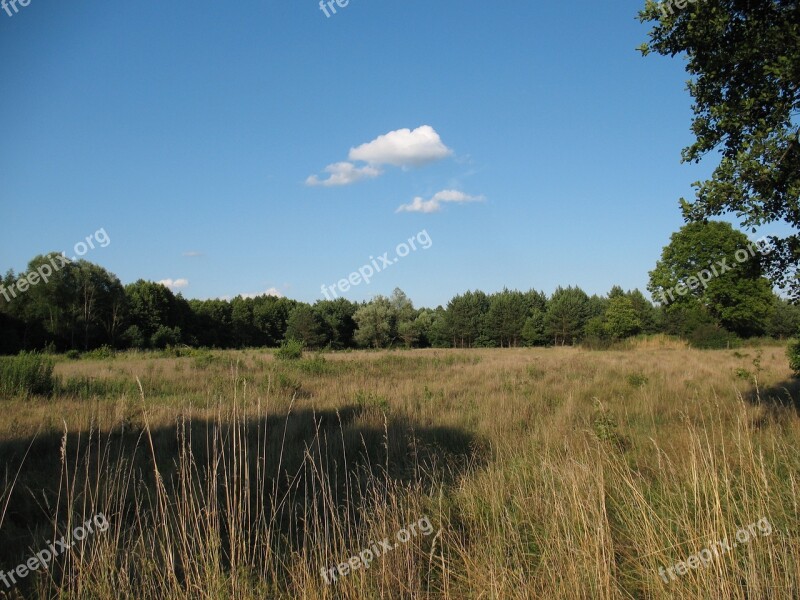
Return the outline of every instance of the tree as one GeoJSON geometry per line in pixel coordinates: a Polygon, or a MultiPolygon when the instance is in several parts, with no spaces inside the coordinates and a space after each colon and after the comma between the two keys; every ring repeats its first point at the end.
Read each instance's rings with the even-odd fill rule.
{"type": "Polygon", "coordinates": [[[641,332],[647,334],[652,334],[659,331],[658,312],[650,301],[644,295],[640,290],[636,289],[625,294],[630,300],[637,317],[641,326],[641,332]]]}
{"type": "Polygon", "coordinates": [[[618,340],[633,336],[641,331],[641,322],[637,314],[630,297],[626,295],[616,295],[611,297],[605,315],[605,326],[609,336],[613,340],[618,340]]]}
{"type": "Polygon", "coordinates": [[[493,294],[489,299],[489,308],[486,315],[486,335],[502,347],[516,347],[522,335],[522,331],[530,312],[530,307],[525,295],[521,292],[504,289],[501,293],[493,294]]]}
{"type": "Polygon", "coordinates": [[[353,344],[353,337],[356,327],[353,316],[357,309],[357,305],[344,298],[338,298],[334,300],[320,300],[314,306],[314,310],[322,321],[324,333],[330,346],[335,349],[350,348],[353,344]]]}
{"type": "Polygon", "coordinates": [[[454,347],[472,347],[482,334],[484,329],[484,318],[489,308],[489,300],[485,293],[480,291],[469,291],[464,294],[455,296],[448,304],[446,311],[447,317],[447,325],[454,347]]]}
{"type": "Polygon", "coordinates": [[[371,302],[360,307],[355,313],[353,318],[357,325],[355,339],[360,345],[378,348],[386,347],[392,342],[392,323],[395,317],[394,310],[389,299],[383,296],[376,296],[371,302]]]}
{"type": "Polygon", "coordinates": [[[589,298],[584,291],[577,287],[571,287],[566,288],[558,287],[549,301],[545,322],[546,330],[555,345],[573,343],[579,339],[588,317],[589,298]]]}
{"type": "Polygon", "coordinates": [[[529,308],[529,312],[522,329],[521,336],[526,345],[533,346],[537,346],[546,345],[550,339],[546,333],[545,321],[547,308],[547,296],[542,292],[531,290],[525,294],[527,303],[529,308]]]}
{"type": "Polygon", "coordinates": [[[127,285],[125,291],[129,306],[129,320],[131,325],[137,325],[145,337],[149,339],[162,326],[169,328],[182,325],[179,315],[178,303],[172,291],[163,285],[139,279],[137,282],[127,285]]]}
{"type": "Polygon", "coordinates": [[[545,312],[535,307],[530,315],[526,320],[521,333],[522,338],[527,345],[532,346],[536,346],[545,345],[549,339],[545,331],[545,312]]]}
{"type": "Polygon", "coordinates": [[[288,318],[285,336],[286,340],[293,339],[302,342],[307,348],[319,348],[325,345],[326,338],[323,334],[323,324],[317,313],[308,304],[300,304],[293,309],[288,318]]]}
{"type": "Polygon", "coordinates": [[[800,332],[800,306],[791,303],[786,299],[775,296],[774,301],[774,311],[771,319],[768,325],[767,333],[774,338],[785,339],[798,335],[800,332]]]}
{"type": "MultiPolygon", "coordinates": [[[[683,161],[699,163],[705,155],[717,149],[722,157],[710,180],[695,183],[696,197],[693,202],[680,199],[685,219],[696,222],[727,213],[736,213],[742,220],[742,225],[752,229],[768,223],[784,221],[796,230],[800,227],[800,133],[798,119],[800,112],[800,8],[796,0],[705,0],[676,8],[677,3],[648,1],[639,16],[641,21],[655,23],[647,41],[640,49],[644,56],[652,52],[667,56],[686,55],[694,113],[692,128],[696,142],[683,150],[683,161]]],[[[789,288],[796,298],[800,293],[798,266],[800,259],[800,238],[796,232],[785,237],[770,236],[775,249],[764,262],[765,272],[775,284],[789,288]]]]}
{"type": "Polygon", "coordinates": [[[447,311],[442,306],[438,306],[432,313],[432,320],[430,326],[424,335],[427,339],[427,344],[435,348],[450,348],[452,343],[452,338],[448,323],[447,311]]]}
{"type": "Polygon", "coordinates": [[[704,223],[689,223],[671,237],[670,244],[664,248],[661,259],[650,274],[649,290],[665,305],[666,312],[678,311],[698,314],[706,311],[719,325],[743,337],[764,333],[772,309],[773,296],[769,282],[761,276],[760,254],[747,251],[752,245],[744,234],[735,230],[729,223],[712,221],[704,223]]]}
{"type": "Polygon", "coordinates": [[[389,300],[392,308],[392,320],[390,324],[390,328],[394,334],[393,337],[397,337],[403,341],[407,348],[410,348],[418,341],[420,334],[419,324],[415,322],[417,317],[417,312],[414,308],[412,302],[401,289],[395,288],[391,297],[389,300]]]}

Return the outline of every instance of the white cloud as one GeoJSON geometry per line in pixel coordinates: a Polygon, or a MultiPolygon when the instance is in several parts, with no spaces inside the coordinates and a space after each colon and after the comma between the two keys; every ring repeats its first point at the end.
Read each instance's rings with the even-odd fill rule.
{"type": "Polygon", "coordinates": [[[373,166],[368,165],[360,168],[349,162],[340,162],[329,165],[325,168],[325,172],[331,174],[327,179],[321,180],[315,175],[308,177],[306,181],[306,185],[313,186],[341,186],[351,184],[363,179],[376,177],[381,174],[381,170],[373,166]]]}
{"type": "Polygon", "coordinates": [[[351,161],[361,161],[374,165],[388,164],[401,167],[419,166],[446,158],[452,154],[452,150],[443,144],[438,133],[430,125],[424,125],[412,131],[408,128],[396,130],[380,136],[374,140],[351,149],[348,156],[351,161]]]}
{"type": "Polygon", "coordinates": [[[396,130],[380,136],[349,151],[349,161],[338,162],[327,166],[324,171],[330,175],[327,179],[320,179],[316,174],[308,177],[305,183],[310,186],[340,186],[349,185],[364,179],[377,177],[382,174],[381,166],[390,165],[406,168],[420,166],[443,159],[453,154],[453,151],[443,144],[439,135],[431,126],[424,125],[413,130],[407,128],[396,130]],[[366,163],[366,166],[356,166],[357,162],[366,163]]]}
{"type": "Polygon", "coordinates": [[[174,280],[170,278],[164,279],[157,282],[162,285],[171,289],[183,289],[189,285],[188,279],[180,278],[174,280]]]}
{"type": "Polygon", "coordinates": [[[283,295],[277,288],[273,287],[263,292],[251,294],[248,293],[240,294],[243,298],[248,299],[252,299],[261,296],[266,296],[283,297],[283,295]]]}
{"type": "Polygon", "coordinates": [[[459,191],[453,190],[442,190],[434,195],[431,199],[425,200],[421,197],[415,197],[411,203],[402,205],[398,208],[396,212],[411,212],[432,213],[441,211],[444,203],[457,203],[480,202],[485,200],[485,196],[471,196],[459,191]]]}

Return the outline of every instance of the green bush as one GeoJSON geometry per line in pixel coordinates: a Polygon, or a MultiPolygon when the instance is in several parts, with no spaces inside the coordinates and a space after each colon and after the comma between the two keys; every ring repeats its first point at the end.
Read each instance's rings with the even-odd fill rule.
{"type": "Polygon", "coordinates": [[[738,347],[741,341],[735,334],[713,324],[702,324],[695,328],[688,336],[688,341],[692,347],[702,349],[724,349],[738,347]]]}
{"type": "Polygon", "coordinates": [[[281,360],[298,360],[302,358],[303,354],[303,343],[294,339],[290,339],[283,342],[280,347],[275,353],[276,359],[281,360]]]}
{"type": "Polygon", "coordinates": [[[199,354],[194,358],[193,365],[195,369],[201,370],[205,370],[214,363],[218,361],[218,357],[214,354],[210,352],[205,352],[199,354]]]}
{"type": "Polygon", "coordinates": [[[121,337],[121,340],[126,347],[137,349],[143,349],[147,347],[147,341],[145,336],[141,330],[137,325],[132,325],[124,331],[121,337]]]}
{"type": "Polygon", "coordinates": [[[70,349],[72,350],[69,350],[65,353],[65,357],[70,360],[78,360],[82,357],[81,356],[79,351],[75,349],[70,349]]]}
{"type": "Polygon", "coordinates": [[[55,382],[53,375],[54,361],[49,357],[34,353],[22,353],[17,356],[0,358],[0,393],[10,396],[17,395],[49,395],[54,390],[55,382]]]}
{"type": "Polygon", "coordinates": [[[796,376],[800,377],[800,340],[796,341],[793,341],[789,346],[787,350],[787,354],[789,358],[791,368],[796,376]]]}
{"type": "Polygon", "coordinates": [[[649,381],[648,377],[641,373],[632,373],[627,376],[627,380],[628,384],[634,387],[644,387],[649,381]]]}
{"type": "Polygon", "coordinates": [[[102,360],[108,359],[112,359],[116,357],[116,352],[111,346],[105,345],[90,351],[84,352],[81,358],[102,360]]]}
{"type": "Polygon", "coordinates": [[[151,337],[151,346],[158,349],[164,349],[168,346],[174,346],[180,343],[181,339],[181,331],[179,327],[170,328],[162,325],[155,332],[151,337]]]}
{"type": "Polygon", "coordinates": [[[319,354],[310,359],[305,359],[297,363],[297,368],[303,373],[311,375],[324,375],[333,371],[335,369],[330,365],[328,363],[323,355],[319,354]]]}
{"type": "Polygon", "coordinates": [[[138,388],[136,382],[123,379],[101,379],[84,376],[79,376],[68,378],[57,385],[58,396],[67,396],[82,399],[88,399],[96,397],[105,397],[120,396],[124,394],[134,395],[138,393],[138,388]]]}
{"type": "Polygon", "coordinates": [[[387,411],[389,408],[389,404],[388,399],[384,396],[379,395],[373,392],[368,392],[358,391],[354,398],[355,403],[362,409],[376,408],[382,411],[387,411]]]}
{"type": "Polygon", "coordinates": [[[275,387],[279,390],[287,390],[297,394],[301,389],[302,385],[300,381],[292,377],[281,372],[277,372],[274,382],[275,387]]]}

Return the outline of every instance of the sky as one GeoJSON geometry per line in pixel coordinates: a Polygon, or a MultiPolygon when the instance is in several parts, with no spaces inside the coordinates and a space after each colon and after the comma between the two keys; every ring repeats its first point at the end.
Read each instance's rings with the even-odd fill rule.
{"type": "Polygon", "coordinates": [[[75,255],[76,244],[100,231],[111,242],[86,249],[83,257],[113,272],[125,284],[141,279],[162,281],[189,299],[273,293],[312,303],[334,294],[359,302],[401,287],[417,305],[434,307],[467,290],[536,289],[551,293],[559,285],[579,285],[589,293],[605,294],[613,285],[643,289],[670,235],[683,225],[678,199],[692,196],[692,182],[709,176],[715,164],[681,165],[680,150],[691,143],[691,105],[682,58],[644,57],[635,49],[647,39],[648,27],[635,18],[644,0],[479,3],[411,0],[354,0],[321,10],[318,0],[259,0],[215,1],[28,0],[0,13],[0,264],[0,269],[21,272],[35,255],[53,251],[75,255]],[[374,272],[368,283],[336,286],[369,264],[374,272]]]}

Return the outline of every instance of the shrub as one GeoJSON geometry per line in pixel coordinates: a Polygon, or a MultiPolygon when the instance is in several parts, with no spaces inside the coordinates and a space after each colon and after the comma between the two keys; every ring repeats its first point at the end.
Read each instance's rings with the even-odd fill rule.
{"type": "Polygon", "coordinates": [[[137,349],[143,349],[147,347],[147,342],[145,336],[141,330],[137,325],[132,325],[123,332],[121,339],[122,343],[127,347],[137,349]]]}
{"type": "Polygon", "coordinates": [[[627,380],[628,384],[634,387],[642,387],[646,385],[649,381],[647,377],[643,374],[639,373],[632,373],[627,376],[627,380]]]}
{"type": "Polygon", "coordinates": [[[790,363],[790,367],[793,371],[796,376],[800,377],[800,340],[791,343],[787,350],[787,354],[789,358],[790,363]]]}
{"type": "Polygon", "coordinates": [[[600,441],[611,445],[620,451],[624,451],[628,448],[629,442],[627,438],[618,432],[618,424],[613,414],[596,399],[594,399],[595,409],[592,423],[595,435],[600,441]]]}
{"type": "Polygon", "coordinates": [[[354,398],[355,403],[361,408],[364,409],[374,408],[383,411],[387,411],[389,408],[389,403],[387,398],[372,392],[368,392],[358,391],[354,398]]]}
{"type": "Polygon", "coordinates": [[[65,357],[70,360],[79,360],[81,356],[79,351],[75,349],[70,349],[72,350],[68,350],[65,354],[65,357]]]}
{"type": "Polygon", "coordinates": [[[83,358],[103,360],[106,359],[112,359],[116,357],[116,353],[114,349],[107,345],[105,345],[90,351],[84,352],[82,356],[83,358]]]}
{"type": "Polygon", "coordinates": [[[67,396],[82,399],[90,399],[96,397],[104,397],[121,396],[125,394],[130,394],[135,395],[138,391],[137,383],[123,379],[101,379],[84,376],[78,376],[76,377],[70,377],[58,384],[57,389],[59,396],[67,396]]]}
{"type": "Polygon", "coordinates": [[[301,382],[279,371],[276,375],[274,382],[275,387],[279,390],[287,390],[293,393],[297,393],[301,390],[302,386],[301,382]]]}
{"type": "Polygon", "coordinates": [[[208,368],[213,363],[217,362],[218,358],[216,355],[210,352],[205,352],[197,355],[194,359],[193,364],[194,368],[200,370],[204,370],[208,368]]]}
{"type": "Polygon", "coordinates": [[[279,360],[298,360],[302,358],[303,354],[303,343],[294,339],[288,339],[282,343],[279,349],[275,353],[276,358],[279,360]]]}
{"type": "Polygon", "coordinates": [[[151,344],[154,348],[163,349],[169,346],[174,346],[180,343],[181,339],[181,331],[179,327],[170,328],[162,325],[155,332],[151,337],[151,344]]]}
{"type": "Polygon", "coordinates": [[[53,376],[54,361],[50,358],[40,354],[32,353],[22,353],[17,356],[0,358],[0,393],[7,395],[49,395],[53,391],[55,383],[53,376]]]}
{"type": "Polygon", "coordinates": [[[688,336],[688,341],[692,347],[702,349],[724,349],[738,346],[741,340],[734,334],[725,329],[712,324],[702,324],[695,328],[688,336]]]}
{"type": "Polygon", "coordinates": [[[304,373],[312,375],[323,375],[331,372],[334,370],[331,365],[328,364],[324,356],[318,354],[312,358],[303,360],[298,363],[297,364],[298,369],[304,373]]]}

